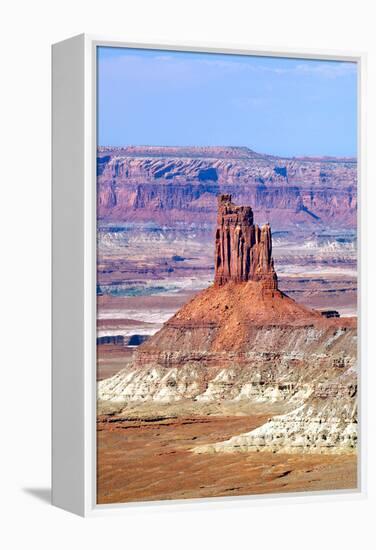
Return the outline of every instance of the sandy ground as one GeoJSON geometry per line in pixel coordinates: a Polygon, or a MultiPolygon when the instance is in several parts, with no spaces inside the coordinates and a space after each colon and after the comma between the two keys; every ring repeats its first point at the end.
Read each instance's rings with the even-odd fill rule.
{"type": "Polygon", "coordinates": [[[97,493],[98,504],[139,501],[273,493],[343,489],[356,488],[356,477],[357,461],[355,455],[287,455],[268,453],[194,454],[190,451],[194,446],[223,440],[256,427],[266,421],[267,415],[260,414],[252,416],[195,416],[175,418],[164,418],[152,417],[141,420],[118,419],[110,416],[100,417],[98,422],[97,493]]]}
{"type": "Polygon", "coordinates": [[[97,346],[97,381],[113,376],[131,362],[134,350],[134,349],[118,345],[104,345],[100,346],[97,346]]]}

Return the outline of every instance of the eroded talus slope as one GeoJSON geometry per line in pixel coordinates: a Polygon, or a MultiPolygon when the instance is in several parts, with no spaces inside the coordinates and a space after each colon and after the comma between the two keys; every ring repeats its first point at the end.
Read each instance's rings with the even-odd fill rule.
{"type": "Polygon", "coordinates": [[[273,366],[274,372],[282,372],[287,379],[307,381],[316,376],[332,377],[354,367],[356,359],[356,322],[352,319],[325,319],[321,315],[298,304],[278,291],[266,290],[259,292],[259,283],[250,282],[234,285],[226,285],[220,288],[213,286],[200,293],[167,322],[163,328],[137,349],[134,355],[132,368],[135,373],[144,368],[149,369],[157,368],[165,369],[167,378],[174,368],[182,373],[195,367],[205,373],[205,377],[213,377],[218,369],[240,368],[246,366],[268,373],[273,366]]]}
{"type": "Polygon", "coordinates": [[[259,283],[250,282],[218,288],[212,287],[201,293],[181,310],[156,334],[136,351],[132,365],[111,378],[100,382],[98,390],[98,399],[122,404],[175,403],[193,400],[197,412],[211,404],[238,403],[240,411],[244,403],[257,405],[280,404],[288,416],[275,417],[255,434],[244,434],[240,439],[198,450],[209,452],[263,449],[293,451],[301,449],[316,451],[334,450],[338,452],[354,448],[356,441],[356,322],[350,319],[324,319],[318,314],[300,306],[278,291],[259,290],[259,283]],[[270,308],[269,300],[273,300],[274,310],[270,308]]]}

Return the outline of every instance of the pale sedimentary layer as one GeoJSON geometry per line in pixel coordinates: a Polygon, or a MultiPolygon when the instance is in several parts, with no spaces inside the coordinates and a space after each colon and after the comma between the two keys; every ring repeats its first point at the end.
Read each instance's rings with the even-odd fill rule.
{"type": "Polygon", "coordinates": [[[98,384],[98,397],[101,401],[116,403],[124,409],[131,404],[135,406],[167,404],[191,401],[197,413],[215,404],[225,409],[230,405],[244,411],[244,403],[249,410],[261,405],[279,408],[284,414],[272,417],[267,423],[248,433],[237,436],[228,441],[197,448],[195,452],[225,452],[266,450],[289,452],[347,452],[356,449],[356,395],[357,389],[355,350],[356,328],[321,330],[310,327],[299,327],[298,332],[306,332],[294,339],[292,329],[291,336],[281,347],[281,327],[269,327],[260,329],[259,337],[254,339],[254,344],[261,351],[237,352],[164,352],[146,358],[142,353],[142,364],[132,364],[116,375],[98,384]],[[268,342],[271,350],[279,339],[280,352],[267,352],[268,342]],[[311,353],[312,342],[316,345],[317,353],[311,353]]]}
{"type": "MultiPolygon", "coordinates": [[[[196,401],[207,402],[218,400],[227,401],[246,399],[258,401],[271,401],[301,399],[310,395],[315,387],[325,396],[325,384],[333,383],[328,388],[328,399],[338,388],[356,386],[356,376],[352,373],[343,376],[343,380],[334,377],[330,371],[337,367],[329,367],[320,377],[315,379],[315,367],[309,369],[301,364],[301,368],[291,367],[283,371],[289,357],[279,358],[279,365],[265,364],[260,357],[251,364],[226,368],[209,367],[205,368],[197,363],[197,356],[190,364],[189,360],[184,366],[167,368],[160,366],[136,368],[132,365],[124,369],[111,378],[101,381],[98,385],[98,398],[102,400],[119,401],[158,401],[165,402],[192,399],[196,401]],[[309,380],[310,373],[314,379],[309,380]]],[[[336,360],[354,363],[350,357],[331,357],[333,365],[336,360]]],[[[313,356],[312,360],[322,365],[322,357],[313,356]]]]}
{"type": "Polygon", "coordinates": [[[355,452],[357,444],[357,422],[356,405],[351,386],[344,388],[336,388],[337,397],[329,399],[319,397],[314,394],[304,403],[288,413],[272,417],[268,422],[250,432],[235,436],[226,441],[204,446],[196,447],[192,452],[201,453],[267,451],[290,453],[342,453],[355,452]]]}

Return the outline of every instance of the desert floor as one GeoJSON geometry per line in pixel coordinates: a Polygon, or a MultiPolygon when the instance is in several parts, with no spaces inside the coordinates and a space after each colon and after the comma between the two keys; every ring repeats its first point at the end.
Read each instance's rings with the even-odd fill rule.
{"type": "Polygon", "coordinates": [[[262,452],[207,454],[195,454],[189,451],[197,445],[224,440],[236,434],[248,431],[260,425],[268,418],[264,415],[248,416],[191,416],[176,418],[146,418],[142,420],[117,419],[110,416],[101,416],[98,420],[97,504],[170,499],[178,499],[307,491],[316,491],[357,488],[357,460],[355,455],[303,455],[262,452]]]}

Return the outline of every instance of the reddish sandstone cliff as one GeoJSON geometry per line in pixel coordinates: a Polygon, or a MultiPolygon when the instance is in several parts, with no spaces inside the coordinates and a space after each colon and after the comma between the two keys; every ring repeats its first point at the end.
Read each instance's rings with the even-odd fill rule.
{"type": "Polygon", "coordinates": [[[258,221],[270,221],[275,230],[322,226],[337,227],[356,228],[357,191],[356,159],[344,158],[280,158],[256,153],[246,148],[222,147],[127,147],[113,148],[103,147],[98,149],[98,216],[100,220],[116,222],[152,222],[168,224],[178,223],[214,224],[216,213],[216,196],[220,193],[232,193],[239,204],[251,204],[258,221]]]}
{"type": "Polygon", "coordinates": [[[231,195],[223,194],[218,197],[218,210],[215,246],[215,285],[222,285],[229,282],[263,281],[265,287],[271,289],[277,289],[277,278],[272,257],[272,242],[270,225],[266,224],[260,228],[253,224],[253,215],[252,208],[248,206],[237,206],[233,204],[231,195]]]}

